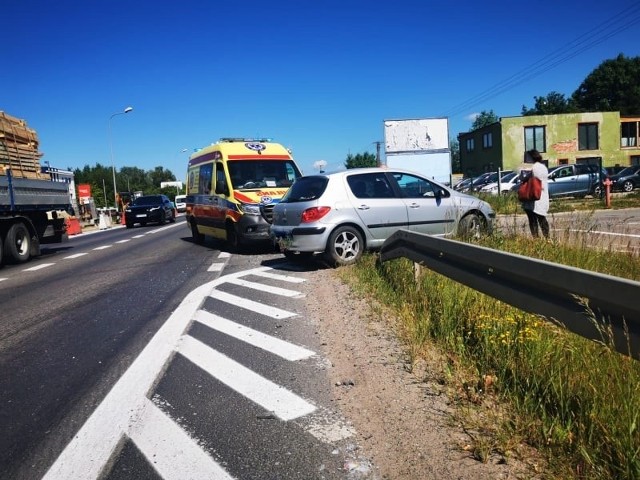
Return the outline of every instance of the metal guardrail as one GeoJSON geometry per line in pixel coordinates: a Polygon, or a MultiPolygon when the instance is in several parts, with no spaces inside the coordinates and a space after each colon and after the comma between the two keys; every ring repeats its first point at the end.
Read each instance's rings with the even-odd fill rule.
{"type": "Polygon", "coordinates": [[[381,248],[381,261],[404,257],[423,265],[458,282],[525,311],[558,321],[571,331],[588,339],[602,341],[602,334],[594,320],[594,316],[602,328],[611,328],[613,344],[618,352],[640,359],[640,282],[624,279],[478,246],[458,241],[403,230],[399,230],[385,241],[381,248]]]}

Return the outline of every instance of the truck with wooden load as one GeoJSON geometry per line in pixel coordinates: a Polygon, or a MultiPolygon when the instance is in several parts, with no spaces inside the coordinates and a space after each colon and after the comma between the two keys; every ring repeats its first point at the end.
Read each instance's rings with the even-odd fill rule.
{"type": "Polygon", "coordinates": [[[26,122],[0,111],[0,266],[5,262],[22,263],[40,254],[40,244],[57,243],[67,240],[66,219],[72,210],[68,184],[52,181],[51,176],[41,172],[40,161],[42,154],[38,149],[38,139],[35,131],[27,126],[26,122]]]}

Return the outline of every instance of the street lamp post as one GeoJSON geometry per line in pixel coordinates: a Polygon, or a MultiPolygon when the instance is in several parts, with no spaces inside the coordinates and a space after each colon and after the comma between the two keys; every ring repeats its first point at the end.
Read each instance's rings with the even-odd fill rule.
{"type": "Polygon", "coordinates": [[[113,147],[111,127],[111,120],[114,116],[121,115],[131,112],[133,108],[129,106],[124,109],[124,111],[115,113],[110,116],[108,124],[110,149],[112,168],[113,181],[114,195],[114,205],[117,211],[118,208],[117,201],[117,192],[115,171],[115,167],[113,151],[113,147]]]}

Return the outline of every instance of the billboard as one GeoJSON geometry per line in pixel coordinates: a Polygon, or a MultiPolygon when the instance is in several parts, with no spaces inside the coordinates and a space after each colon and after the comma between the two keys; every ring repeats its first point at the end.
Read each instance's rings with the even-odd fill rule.
{"type": "Polygon", "coordinates": [[[424,119],[384,120],[385,154],[393,154],[415,152],[444,151],[449,151],[448,124],[448,118],[428,118],[424,119]]]}
{"type": "Polygon", "coordinates": [[[91,185],[89,184],[79,184],[78,187],[78,196],[80,199],[87,198],[91,197],[91,185]]]}
{"type": "Polygon", "coordinates": [[[387,156],[386,165],[391,168],[399,168],[413,171],[421,174],[428,178],[444,184],[450,184],[451,180],[451,165],[450,154],[447,152],[439,152],[437,153],[417,153],[387,156]]]}

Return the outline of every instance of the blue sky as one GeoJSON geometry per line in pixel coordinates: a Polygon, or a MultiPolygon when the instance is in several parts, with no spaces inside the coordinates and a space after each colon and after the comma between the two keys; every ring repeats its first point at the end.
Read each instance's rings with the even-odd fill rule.
{"type": "Polygon", "coordinates": [[[450,138],[469,129],[474,113],[491,109],[499,116],[519,115],[523,104],[533,107],[534,97],[557,91],[569,96],[598,64],[621,53],[627,56],[640,56],[640,2],[631,0],[537,1],[456,2],[419,0],[371,1],[354,0],[245,2],[190,0],[180,2],[146,1],[67,1],[22,0],[4,3],[1,10],[3,47],[0,81],[0,110],[26,120],[38,132],[45,161],[58,168],[100,164],[111,167],[109,128],[110,117],[115,167],[135,166],[148,170],[161,165],[184,181],[188,153],[225,137],[270,137],[290,148],[305,173],[313,173],[316,160],[327,161],[327,171],[341,167],[348,153],[375,152],[375,141],[384,141],[383,122],[387,119],[448,117],[450,138]],[[507,90],[498,94],[491,88],[506,81],[507,90]],[[111,118],[131,105],[133,112],[111,118]],[[526,75],[533,77],[515,86],[510,85],[526,75]]]}

